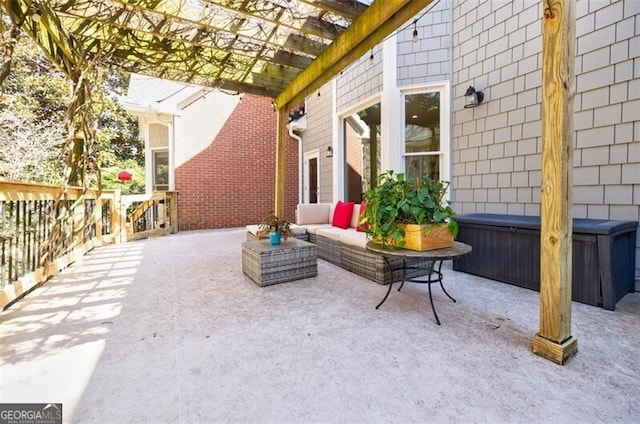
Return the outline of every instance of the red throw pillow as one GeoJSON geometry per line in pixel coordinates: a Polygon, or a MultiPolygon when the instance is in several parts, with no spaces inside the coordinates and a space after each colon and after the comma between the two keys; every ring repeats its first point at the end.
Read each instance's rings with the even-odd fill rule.
{"type": "Polygon", "coordinates": [[[332,225],[341,228],[345,229],[349,228],[354,206],[354,202],[345,202],[339,201],[336,206],[333,217],[332,221],[332,225]]]}
{"type": "Polygon", "coordinates": [[[366,210],[366,202],[362,201],[360,205],[360,211],[359,213],[357,231],[361,232],[365,232],[369,226],[368,222],[363,225],[359,224],[362,219],[366,210]]]}

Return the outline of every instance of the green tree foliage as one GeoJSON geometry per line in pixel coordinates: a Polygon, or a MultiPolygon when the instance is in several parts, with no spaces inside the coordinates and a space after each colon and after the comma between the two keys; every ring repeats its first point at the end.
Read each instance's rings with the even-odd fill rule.
{"type": "MultiPolygon", "coordinates": [[[[0,89],[0,177],[19,180],[51,183],[58,184],[62,182],[62,175],[65,158],[60,157],[66,134],[64,124],[71,87],[69,79],[54,66],[31,39],[25,35],[20,35],[13,51],[11,71],[0,89]]],[[[102,188],[124,188],[115,177],[120,170],[126,169],[134,175],[134,180],[126,186],[127,192],[136,193],[144,192],[144,145],[138,135],[137,122],[135,118],[127,114],[117,100],[125,92],[128,82],[128,75],[112,70],[101,70],[99,77],[98,89],[93,92],[93,105],[95,109],[96,145],[102,176],[102,188]]],[[[13,41],[9,37],[10,28],[0,16],[0,47],[6,51],[6,46],[13,41]]],[[[7,59],[3,54],[0,58],[1,67],[7,59]]]]}

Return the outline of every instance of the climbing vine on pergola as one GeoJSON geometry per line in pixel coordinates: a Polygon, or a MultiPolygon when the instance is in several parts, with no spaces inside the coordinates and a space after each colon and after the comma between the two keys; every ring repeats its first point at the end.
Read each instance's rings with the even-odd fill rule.
{"type": "MultiPolygon", "coordinates": [[[[84,186],[86,182],[86,172],[98,172],[92,151],[93,137],[90,110],[93,76],[97,68],[106,67],[236,92],[250,93],[273,98],[276,108],[285,113],[308,94],[335,75],[429,4],[431,0],[239,0],[4,0],[2,5],[10,17],[15,30],[20,28],[27,32],[72,81],[73,89],[67,119],[68,139],[64,153],[68,158],[67,183],[84,186]]],[[[10,66],[10,50],[4,64],[10,66]]]]}

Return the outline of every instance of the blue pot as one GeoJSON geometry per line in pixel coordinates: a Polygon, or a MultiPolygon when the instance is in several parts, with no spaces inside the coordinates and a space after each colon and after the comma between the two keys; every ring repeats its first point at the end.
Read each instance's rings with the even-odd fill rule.
{"type": "Polygon", "coordinates": [[[277,232],[270,232],[269,235],[271,244],[274,245],[280,245],[281,243],[281,233],[277,232]]]}

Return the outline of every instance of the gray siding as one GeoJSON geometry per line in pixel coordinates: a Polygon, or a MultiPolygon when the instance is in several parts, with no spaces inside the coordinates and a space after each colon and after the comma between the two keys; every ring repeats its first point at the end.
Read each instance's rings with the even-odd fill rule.
{"type": "MultiPolygon", "coordinates": [[[[488,212],[535,215],[540,213],[541,145],[541,57],[542,3],[538,0],[489,1],[467,0],[442,0],[427,13],[418,15],[419,42],[411,42],[413,25],[409,24],[397,36],[398,83],[399,87],[445,80],[451,82],[451,164],[452,184],[451,195],[455,209],[461,213],[488,212]],[[464,92],[471,85],[485,93],[485,101],[476,108],[464,109],[464,92]]],[[[574,216],[582,218],[640,220],[640,0],[577,0],[574,123],[574,216]]],[[[361,103],[382,91],[382,54],[379,46],[374,49],[374,62],[370,62],[368,53],[337,77],[337,110],[342,111],[361,103]]],[[[309,128],[307,137],[326,147],[331,136],[330,103],[325,103],[318,117],[314,116],[314,107],[308,107],[309,128]]],[[[321,182],[325,189],[331,186],[331,176],[326,176],[321,182]]],[[[321,159],[324,172],[330,172],[328,159],[321,159]]],[[[640,239],[637,262],[640,268],[640,239]]],[[[305,139],[305,149],[311,148],[305,139]]]]}
{"type": "MultiPolygon", "coordinates": [[[[540,213],[541,127],[541,1],[480,2],[474,1],[455,1],[453,13],[453,74],[452,79],[453,111],[452,146],[454,207],[461,212],[492,212],[536,215],[540,213]],[[464,109],[463,95],[469,84],[485,93],[485,102],[476,108],[464,109]]],[[[596,0],[578,0],[576,6],[576,34],[574,146],[574,216],[587,218],[640,220],[640,92],[640,1],[596,0]]]]}
{"type": "Polygon", "coordinates": [[[449,80],[451,75],[451,12],[450,1],[441,1],[436,4],[426,13],[424,11],[419,14],[417,19],[418,41],[412,42],[414,25],[411,23],[398,33],[397,40],[398,45],[397,49],[398,81],[398,86],[407,86],[449,80]]]}
{"type": "Polygon", "coordinates": [[[372,49],[373,55],[373,62],[370,58],[371,52],[368,53],[349,67],[336,77],[337,85],[337,111],[341,111],[355,106],[380,93],[382,89],[382,47],[379,45],[372,49]]]}
{"type": "Polygon", "coordinates": [[[308,152],[318,148],[319,151],[320,185],[319,202],[330,202],[333,200],[332,185],[332,158],[326,158],[326,150],[328,146],[332,144],[332,122],[333,118],[332,105],[332,84],[328,83],[311,96],[307,98],[305,103],[307,120],[307,129],[303,134],[303,151],[308,152]]]}

